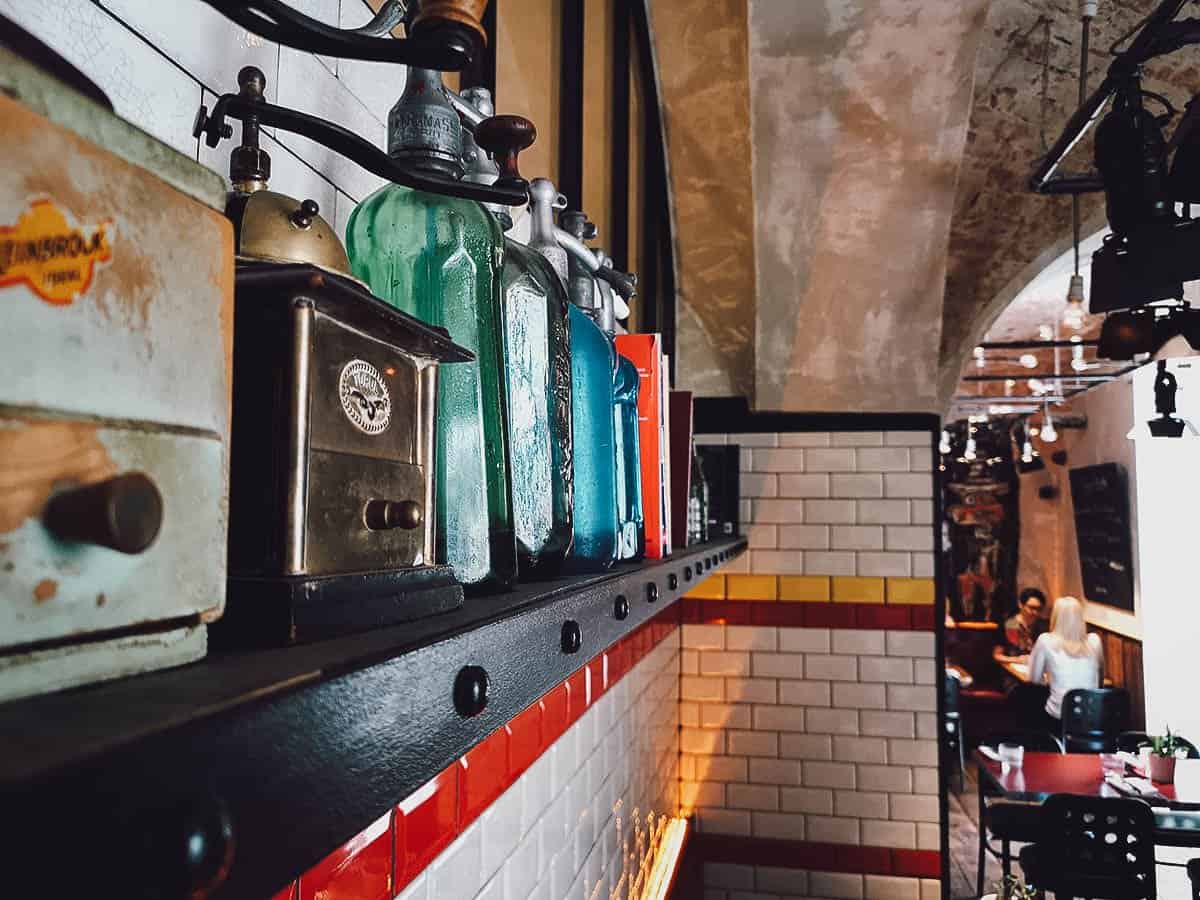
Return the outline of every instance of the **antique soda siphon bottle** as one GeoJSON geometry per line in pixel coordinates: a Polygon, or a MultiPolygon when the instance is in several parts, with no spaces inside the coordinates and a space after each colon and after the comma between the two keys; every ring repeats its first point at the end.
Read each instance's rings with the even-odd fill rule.
{"type": "Polygon", "coordinates": [[[614,384],[617,370],[617,355],[612,340],[595,321],[597,302],[593,276],[579,259],[572,255],[568,259],[569,322],[572,370],[573,452],[575,497],[574,520],[574,543],[568,561],[571,568],[581,571],[594,571],[609,568],[618,557],[621,534],[618,510],[618,499],[614,384]]]}
{"type": "MultiPolygon", "coordinates": [[[[560,271],[566,272],[566,257],[553,235],[553,208],[559,197],[552,183],[537,178],[530,185],[532,232],[528,247],[505,236],[500,300],[504,317],[504,370],[506,375],[509,450],[512,479],[513,518],[520,578],[525,579],[552,575],[560,570],[572,540],[572,454],[571,361],[568,327],[568,300],[560,271]]],[[[491,185],[500,173],[498,167],[472,139],[470,123],[464,117],[464,145],[468,179],[491,185]]],[[[463,90],[462,96],[483,118],[494,114],[490,93],[484,88],[463,90]]],[[[506,232],[513,225],[506,207],[487,205],[506,232]]]]}
{"type": "MultiPolygon", "coordinates": [[[[498,222],[478,203],[390,184],[377,191],[354,210],[347,226],[347,247],[354,274],[366,282],[377,296],[426,322],[447,328],[453,340],[475,353],[477,361],[448,367],[439,374],[437,414],[437,546],[439,559],[449,564],[465,587],[476,590],[510,589],[516,570],[506,416],[506,387],[503,370],[503,322],[499,291],[503,238],[498,222]]],[[[419,169],[462,177],[463,131],[437,72],[410,67],[404,91],[388,118],[388,154],[419,169]]]]}
{"type": "MultiPolygon", "coordinates": [[[[638,414],[639,375],[634,364],[618,353],[614,385],[614,429],[616,445],[615,455],[617,470],[618,502],[618,516],[620,531],[619,559],[635,561],[643,558],[645,550],[645,525],[642,498],[640,446],[638,414]]],[[[595,283],[599,293],[598,323],[611,340],[616,336],[615,298],[613,290],[607,282],[597,278],[595,283]]],[[[611,267],[612,263],[601,251],[596,252],[603,265],[611,267]]]]}
{"type": "Polygon", "coordinates": [[[709,487],[703,471],[699,454],[693,440],[692,447],[688,515],[688,530],[686,542],[688,546],[708,541],[709,497],[709,487]]]}

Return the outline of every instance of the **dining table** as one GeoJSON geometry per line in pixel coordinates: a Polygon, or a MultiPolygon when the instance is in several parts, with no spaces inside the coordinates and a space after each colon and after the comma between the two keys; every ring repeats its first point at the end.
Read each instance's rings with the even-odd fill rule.
{"type": "MultiPolygon", "coordinates": [[[[1022,765],[1007,766],[977,750],[972,755],[978,767],[978,788],[981,807],[986,798],[1003,797],[1007,800],[1040,803],[1053,794],[1069,794],[1102,797],[1137,796],[1119,790],[1106,780],[1100,754],[1071,754],[1036,752],[1025,752],[1022,765]]],[[[1200,759],[1177,759],[1174,784],[1153,783],[1160,797],[1142,797],[1153,809],[1156,825],[1155,844],[1176,847],[1200,847],[1200,759]]],[[[1138,777],[1138,773],[1130,769],[1125,778],[1138,777]]]]}

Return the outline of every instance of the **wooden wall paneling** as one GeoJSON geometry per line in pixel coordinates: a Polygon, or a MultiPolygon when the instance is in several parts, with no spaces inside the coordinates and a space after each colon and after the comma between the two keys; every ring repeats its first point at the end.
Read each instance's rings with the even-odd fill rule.
{"type": "Polygon", "coordinates": [[[613,100],[612,94],[615,45],[613,41],[613,14],[614,0],[589,0],[584,5],[585,16],[584,29],[586,63],[583,67],[583,175],[582,198],[583,208],[597,227],[599,236],[598,244],[611,254],[613,244],[611,205],[612,194],[613,140],[612,134],[613,100]]]}
{"type": "Polygon", "coordinates": [[[1144,670],[1143,666],[1143,646],[1140,641],[1126,639],[1124,643],[1124,686],[1130,693],[1132,699],[1131,728],[1135,730],[1145,730],[1146,726],[1144,670]]]}
{"type": "Polygon", "coordinates": [[[496,100],[496,51],[497,29],[497,7],[501,0],[492,0],[485,9],[482,19],[482,23],[486,37],[486,43],[472,61],[471,65],[460,74],[459,80],[461,88],[476,87],[483,87],[488,89],[496,100]]]}
{"type": "Polygon", "coordinates": [[[537,140],[522,156],[522,172],[527,178],[546,177],[558,182],[560,112],[562,108],[561,75],[562,0],[492,0],[497,7],[496,64],[496,88],[498,99],[497,112],[523,115],[532,120],[537,128],[537,140]]]}
{"type": "MultiPolygon", "coordinates": [[[[610,137],[612,150],[610,182],[610,195],[611,237],[609,243],[609,251],[618,269],[630,271],[630,156],[631,124],[631,39],[630,0],[612,0],[611,12],[612,18],[611,120],[610,137]]],[[[630,321],[631,331],[636,320],[636,311],[630,321]]]]}

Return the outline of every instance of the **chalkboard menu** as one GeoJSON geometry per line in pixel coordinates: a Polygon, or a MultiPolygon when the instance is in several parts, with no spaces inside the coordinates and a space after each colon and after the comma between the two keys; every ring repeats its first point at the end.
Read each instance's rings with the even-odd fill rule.
{"type": "Polygon", "coordinates": [[[1126,474],[1122,466],[1115,462],[1070,470],[1070,482],[1083,587],[1087,600],[1130,611],[1134,610],[1130,513],[1126,474]]]}

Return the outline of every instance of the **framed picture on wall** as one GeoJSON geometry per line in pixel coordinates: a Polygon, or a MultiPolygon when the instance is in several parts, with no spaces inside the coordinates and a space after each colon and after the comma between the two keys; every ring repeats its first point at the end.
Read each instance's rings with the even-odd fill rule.
{"type": "Polygon", "coordinates": [[[1108,605],[1132,612],[1134,608],[1132,547],[1127,473],[1119,463],[1107,463],[1098,465],[1073,469],[1069,473],[1082,581],[1086,598],[1090,601],[1108,605]]]}

